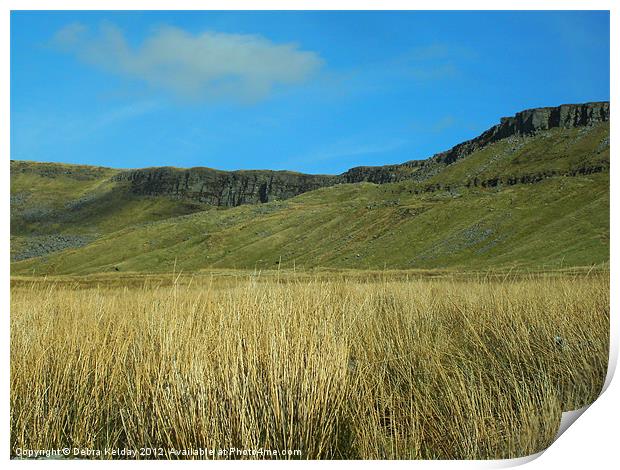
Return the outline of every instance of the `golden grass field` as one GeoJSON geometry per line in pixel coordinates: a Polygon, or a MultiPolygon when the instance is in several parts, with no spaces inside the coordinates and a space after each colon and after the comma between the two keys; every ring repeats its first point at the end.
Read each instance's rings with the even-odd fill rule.
{"type": "Polygon", "coordinates": [[[562,411],[581,407],[597,399],[606,375],[609,343],[609,279],[607,271],[573,276],[551,275],[476,277],[441,276],[436,278],[269,276],[248,275],[226,278],[181,276],[167,282],[90,283],[18,280],[11,287],[11,449],[92,448],[162,449],[162,454],[138,457],[183,458],[168,449],[229,448],[299,449],[303,459],[462,459],[511,458],[535,453],[548,447],[557,431],[562,411]]]}

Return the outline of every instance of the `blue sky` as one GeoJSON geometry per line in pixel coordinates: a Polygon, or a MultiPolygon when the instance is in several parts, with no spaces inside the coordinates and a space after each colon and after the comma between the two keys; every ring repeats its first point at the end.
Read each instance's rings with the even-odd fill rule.
{"type": "Polygon", "coordinates": [[[380,165],[427,157],[474,136],[498,122],[500,117],[533,107],[609,99],[609,16],[608,12],[12,12],[11,17],[11,159],[90,164],[122,168],[170,165],[180,167],[205,166],[222,169],[285,169],[313,173],[338,173],[356,165],[380,165]]]}

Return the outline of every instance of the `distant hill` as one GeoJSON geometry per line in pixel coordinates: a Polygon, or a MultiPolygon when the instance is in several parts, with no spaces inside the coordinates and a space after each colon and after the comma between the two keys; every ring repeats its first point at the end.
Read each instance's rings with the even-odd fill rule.
{"type": "Polygon", "coordinates": [[[126,170],[63,164],[11,161],[11,253],[13,274],[53,274],[116,271],[169,271],[173,269],[196,270],[211,268],[264,269],[278,267],[377,269],[382,268],[416,269],[420,268],[481,269],[517,266],[531,268],[590,265],[609,260],[609,102],[600,102],[527,110],[506,119],[477,137],[424,160],[380,167],[355,167],[340,175],[316,175],[264,170],[227,172],[204,168],[154,168],[126,170]]]}

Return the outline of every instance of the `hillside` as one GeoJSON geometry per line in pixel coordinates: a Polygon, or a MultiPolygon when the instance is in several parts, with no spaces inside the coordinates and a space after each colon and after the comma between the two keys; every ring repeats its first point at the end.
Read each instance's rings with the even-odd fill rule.
{"type": "Polygon", "coordinates": [[[477,269],[511,267],[546,268],[599,264],[609,260],[609,103],[590,103],[524,111],[511,118],[506,118],[480,136],[425,160],[383,167],[357,167],[337,176],[265,171],[223,172],[204,168],[190,169],[158,168],[126,171],[92,167],[11,161],[11,245],[13,274],[45,274],[189,270],[216,268],[269,269],[275,268],[428,269],[432,268],[477,269]]]}

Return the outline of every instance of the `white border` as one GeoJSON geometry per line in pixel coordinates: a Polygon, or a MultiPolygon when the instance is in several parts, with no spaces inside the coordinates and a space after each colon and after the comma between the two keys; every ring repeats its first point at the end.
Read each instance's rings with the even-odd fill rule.
{"type": "MultiPolygon", "coordinates": [[[[224,2],[185,0],[91,0],[87,1],[69,0],[5,0],[0,10],[0,46],[3,68],[0,96],[2,135],[0,142],[3,158],[3,165],[8,165],[9,154],[10,88],[9,60],[10,48],[10,10],[249,10],[253,9],[322,10],[571,10],[611,10],[611,96],[616,96],[618,72],[618,15],[620,10],[612,1],[554,0],[491,1],[487,0],[473,0],[465,2],[438,0],[432,2],[379,0],[342,1],[326,0],[231,0],[224,2]]],[[[413,466],[417,468],[498,468],[528,462],[528,468],[562,467],[567,468],[611,468],[611,462],[617,462],[616,424],[619,418],[620,388],[618,380],[608,383],[617,362],[618,342],[618,322],[615,315],[618,305],[618,297],[612,287],[612,351],[607,389],[597,401],[548,449],[535,459],[527,458],[514,461],[453,461],[449,462],[405,461],[393,462],[371,461],[323,462],[319,465],[336,466],[345,465],[374,466],[378,465],[413,466]]],[[[0,442],[3,460],[8,461],[9,451],[9,278],[9,198],[10,178],[9,169],[5,166],[0,175],[3,194],[0,204],[4,222],[2,226],[2,258],[5,268],[1,273],[0,288],[3,309],[2,350],[5,365],[2,369],[2,394],[0,442]]],[[[180,465],[238,466],[243,465],[278,467],[293,465],[303,467],[317,464],[313,460],[291,464],[282,462],[184,462],[180,465]]],[[[620,194],[615,184],[618,180],[617,164],[611,163],[611,239],[616,239],[618,224],[614,212],[618,206],[620,194]]],[[[83,461],[9,461],[9,465],[24,468],[35,466],[83,465],[83,461]]],[[[617,257],[615,240],[611,244],[611,286],[617,286],[617,257]]],[[[147,462],[148,466],[179,465],[171,462],[147,462]]],[[[612,141],[618,134],[618,127],[612,119],[611,125],[612,141]]],[[[114,465],[146,465],[138,462],[113,461],[114,465]]],[[[108,461],[91,461],[92,466],[109,465],[108,461]]]]}

